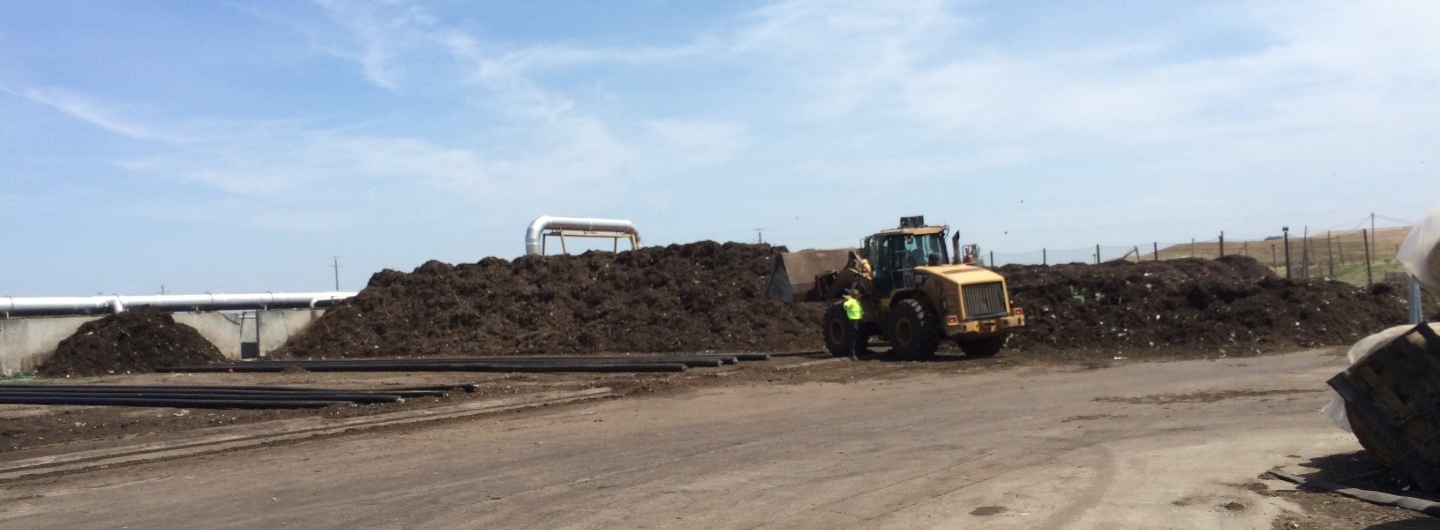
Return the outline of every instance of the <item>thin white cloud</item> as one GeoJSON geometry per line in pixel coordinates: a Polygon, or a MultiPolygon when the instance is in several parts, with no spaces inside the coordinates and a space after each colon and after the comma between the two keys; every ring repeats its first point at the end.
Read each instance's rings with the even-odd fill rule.
{"type": "MultiPolygon", "coordinates": [[[[406,71],[413,67],[414,52],[436,45],[437,19],[425,7],[403,0],[355,1],[337,0],[313,0],[350,30],[355,49],[340,52],[342,56],[356,61],[362,65],[364,74],[373,84],[392,91],[398,91],[406,81],[406,71]]],[[[326,49],[346,49],[338,46],[326,49]]]]}
{"type": "Polygon", "coordinates": [[[59,88],[29,88],[17,92],[6,89],[5,90],[38,103],[52,107],[67,115],[79,120],[134,140],[155,141],[178,143],[176,139],[159,134],[144,125],[122,117],[122,112],[99,101],[76,92],[59,88]]]}

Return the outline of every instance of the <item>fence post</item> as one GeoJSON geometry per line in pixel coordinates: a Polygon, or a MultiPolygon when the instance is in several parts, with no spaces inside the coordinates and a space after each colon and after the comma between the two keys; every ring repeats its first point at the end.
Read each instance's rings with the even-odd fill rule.
{"type": "Polygon", "coordinates": [[[1158,242],[1152,242],[1153,251],[1154,257],[1154,261],[1158,262],[1159,260],[1158,247],[1158,242]]]}
{"type": "Polygon", "coordinates": [[[1222,230],[1219,236],[1219,257],[1225,257],[1225,243],[1224,234],[1222,230]]]}
{"type": "Polygon", "coordinates": [[[1285,261],[1285,275],[1286,279],[1291,279],[1292,275],[1291,268],[1291,257],[1290,246],[1288,236],[1288,226],[1282,227],[1285,261]]]}
{"type": "Polygon", "coordinates": [[[992,268],[995,267],[994,255],[993,250],[989,252],[989,256],[990,262],[989,260],[988,266],[992,268]]]}
{"type": "Polygon", "coordinates": [[[1048,267],[1048,254],[1047,249],[1043,248],[1042,249],[1042,265],[1047,265],[1048,267]]]}
{"type": "Polygon", "coordinates": [[[1339,264],[1343,267],[1345,263],[1344,258],[1344,242],[1343,237],[1336,243],[1336,245],[1339,255],[1339,264]]]}
{"type": "Polygon", "coordinates": [[[1099,265],[1101,263],[1100,250],[1100,245],[1098,244],[1096,245],[1095,260],[1095,264],[1099,265]]]}
{"type": "Polygon", "coordinates": [[[1308,225],[1304,225],[1302,233],[1302,279],[1310,279],[1310,273],[1309,269],[1311,264],[1310,259],[1310,253],[1309,244],[1310,240],[1308,236],[1308,225]]]}
{"type": "Polygon", "coordinates": [[[1371,265],[1371,261],[1370,244],[1368,238],[1368,232],[1362,228],[1362,241],[1365,247],[1365,257],[1367,277],[1367,288],[1373,286],[1373,277],[1371,265]]]}
{"type": "Polygon", "coordinates": [[[1335,277],[1334,268],[1334,250],[1332,244],[1332,236],[1331,232],[1327,230],[1327,251],[1328,273],[1328,277],[1333,278],[1335,277]]]}

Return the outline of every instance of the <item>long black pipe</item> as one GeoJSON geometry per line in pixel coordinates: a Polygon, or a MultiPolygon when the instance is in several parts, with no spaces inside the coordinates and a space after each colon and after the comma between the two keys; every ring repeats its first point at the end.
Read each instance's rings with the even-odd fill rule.
{"type": "Polygon", "coordinates": [[[300,367],[312,372],[396,372],[415,371],[510,372],[548,373],[553,372],[683,372],[688,367],[682,363],[580,363],[470,362],[437,363],[423,362],[375,362],[316,361],[300,364],[275,364],[260,362],[239,363],[226,365],[212,365],[156,368],[156,372],[189,372],[194,373],[241,372],[280,372],[289,367],[300,367]]]}
{"type": "Polygon", "coordinates": [[[27,385],[2,385],[0,389],[0,395],[33,394],[59,394],[63,393],[86,394],[148,394],[152,395],[167,394],[196,394],[213,395],[298,397],[320,395],[392,396],[401,397],[425,397],[429,396],[442,397],[448,395],[447,390],[388,390],[310,389],[255,389],[193,386],[189,387],[98,385],[90,386],[27,385]]]}
{"type": "Polygon", "coordinates": [[[184,399],[97,397],[89,396],[62,396],[56,397],[11,395],[0,397],[0,403],[9,404],[64,405],[121,406],[152,407],[198,408],[243,408],[262,409],[285,408],[318,408],[347,403],[346,401],[302,400],[268,401],[245,399],[184,399]]]}
{"type": "MultiPolygon", "coordinates": [[[[401,361],[428,362],[510,361],[599,362],[677,362],[694,359],[707,360],[719,359],[730,365],[737,361],[767,361],[770,356],[766,353],[716,353],[712,354],[676,354],[588,356],[584,355],[532,355],[499,356],[394,358],[367,358],[331,359],[335,361],[376,362],[401,361]]],[[[247,361],[251,362],[261,362],[284,363],[321,361],[314,359],[289,359],[281,360],[247,361]]]]}
{"type": "Polygon", "coordinates": [[[309,363],[336,363],[379,364],[398,362],[425,364],[469,363],[473,362],[488,363],[561,363],[606,364],[612,363],[629,364],[681,363],[696,367],[713,367],[725,364],[736,364],[739,360],[735,355],[689,355],[683,356],[609,357],[558,356],[516,357],[495,356],[485,357],[395,358],[374,358],[319,360],[280,360],[242,361],[246,364],[270,364],[286,366],[303,366],[309,363]]]}
{"type": "Polygon", "coordinates": [[[268,395],[264,394],[238,394],[195,392],[182,393],[172,392],[116,392],[104,393],[67,391],[57,392],[0,393],[0,402],[10,399],[66,399],[70,398],[99,399],[154,399],[177,400],[224,400],[229,399],[262,402],[315,401],[342,402],[365,404],[395,403],[402,400],[402,396],[377,394],[346,394],[332,393],[268,395]]]}

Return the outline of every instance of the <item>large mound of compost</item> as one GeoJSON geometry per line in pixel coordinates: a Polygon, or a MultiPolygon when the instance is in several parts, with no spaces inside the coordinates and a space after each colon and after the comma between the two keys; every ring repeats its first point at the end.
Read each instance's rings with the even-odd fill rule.
{"type": "Polygon", "coordinates": [[[55,352],[36,370],[39,375],[49,377],[82,376],[150,372],[156,367],[204,364],[226,360],[219,350],[190,326],[178,323],[169,315],[149,306],[136,306],[124,312],[85,323],[73,334],[59,343],[55,352]]]}
{"type": "Polygon", "coordinates": [[[1407,307],[1403,289],[1382,283],[1368,289],[1334,281],[1283,279],[1251,257],[1229,256],[1214,260],[1184,259],[1140,263],[1114,262],[1097,265],[1073,264],[1046,266],[1007,265],[998,269],[1007,279],[1014,303],[1025,310],[1030,326],[1011,338],[1007,348],[1019,351],[1088,350],[1126,355],[1154,349],[1186,349],[1207,354],[1251,355],[1289,349],[1349,344],[1367,335],[1406,321],[1407,307]]]}
{"type": "Polygon", "coordinates": [[[312,358],[684,352],[707,351],[790,351],[822,347],[819,324],[824,307],[820,304],[789,304],[765,299],[764,291],[774,247],[762,245],[706,242],[652,247],[619,253],[589,252],[581,255],[527,256],[511,261],[492,257],[473,264],[451,265],[431,260],[408,274],[387,269],[372,276],[366,288],[355,297],[338,304],[277,352],[277,356],[312,358]]]}

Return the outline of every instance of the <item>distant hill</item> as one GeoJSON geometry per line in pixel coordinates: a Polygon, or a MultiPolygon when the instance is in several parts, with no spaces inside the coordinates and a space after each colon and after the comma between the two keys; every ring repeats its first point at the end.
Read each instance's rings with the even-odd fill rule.
{"type": "MultiPolygon", "coordinates": [[[[1334,231],[1313,233],[1306,239],[1302,233],[1292,230],[1290,240],[1290,261],[1294,277],[1329,278],[1357,285],[1367,285],[1365,236],[1373,237],[1369,276],[1376,282],[1386,281],[1387,275],[1404,277],[1403,269],[1395,258],[1401,244],[1413,227],[1379,227],[1373,233],[1363,234],[1361,230],[1334,231]]],[[[1226,240],[1224,246],[1224,254],[1250,256],[1269,266],[1279,274],[1284,275],[1285,253],[1283,238],[1278,236],[1264,240],[1226,240]]],[[[1222,254],[1218,240],[1168,246],[1159,250],[1159,260],[1190,257],[1215,258],[1222,254]]],[[[1155,253],[1142,254],[1143,259],[1154,259],[1155,253]]]]}

